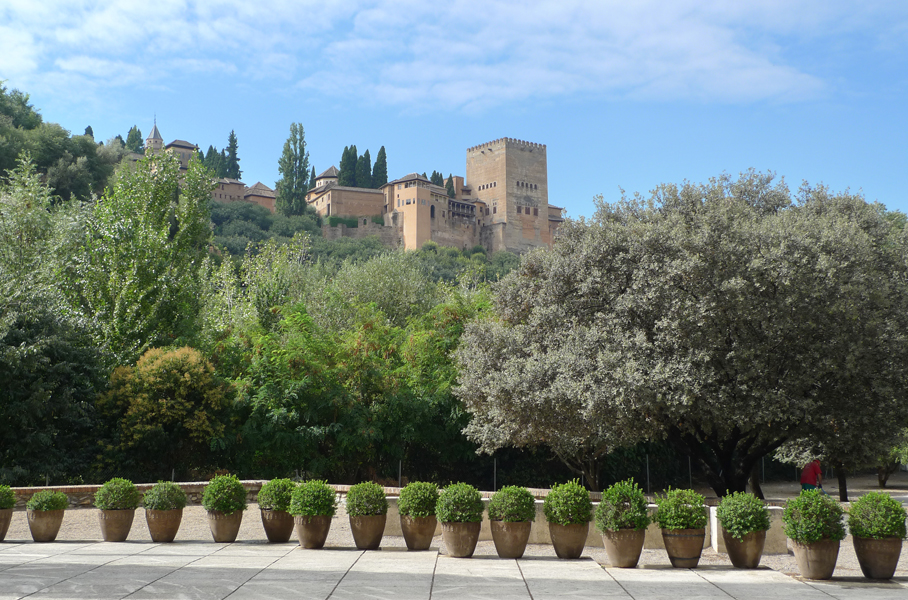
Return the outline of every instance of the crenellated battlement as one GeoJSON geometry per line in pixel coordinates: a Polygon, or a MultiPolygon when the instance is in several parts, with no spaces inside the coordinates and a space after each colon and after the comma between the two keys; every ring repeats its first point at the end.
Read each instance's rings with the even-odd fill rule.
{"type": "Polygon", "coordinates": [[[545,149],[546,145],[513,138],[500,138],[495,140],[468,148],[468,151],[480,151],[494,147],[499,147],[503,145],[523,146],[528,148],[545,149]]]}

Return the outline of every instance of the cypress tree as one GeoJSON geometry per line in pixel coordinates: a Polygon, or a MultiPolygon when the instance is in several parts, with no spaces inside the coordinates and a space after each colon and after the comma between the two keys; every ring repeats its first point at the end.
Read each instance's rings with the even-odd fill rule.
{"type": "Polygon", "coordinates": [[[305,196],[310,186],[309,161],[309,154],[306,148],[305,136],[303,126],[295,122],[290,125],[290,135],[284,144],[282,154],[278,163],[278,169],[281,176],[276,185],[276,208],[285,215],[303,214],[306,207],[305,196]]]}
{"type": "Polygon", "coordinates": [[[140,129],[134,125],[129,131],[125,143],[126,149],[131,152],[138,153],[142,153],[144,150],[144,145],[140,129]]]}
{"type": "Polygon", "coordinates": [[[92,127],[90,125],[85,128],[84,136],[88,136],[94,139],[94,136],[92,127]]]}
{"type": "Polygon", "coordinates": [[[312,167],[310,176],[308,184],[308,189],[311,189],[315,187],[317,175],[316,174],[316,170],[314,166],[314,164],[312,167]]]}
{"type": "Polygon", "coordinates": [[[234,130],[231,130],[228,139],[228,145],[226,150],[225,165],[225,176],[232,179],[240,180],[242,173],[239,164],[240,160],[238,156],[238,143],[234,130]]]}
{"type": "Polygon", "coordinates": [[[388,182],[388,178],[387,161],[385,148],[383,145],[380,149],[376,158],[372,172],[372,186],[370,187],[377,189],[384,185],[388,182]]]}
{"type": "Polygon", "coordinates": [[[363,155],[358,158],[356,168],[356,187],[363,188],[372,188],[372,166],[368,148],[363,155]]]}
{"type": "Polygon", "coordinates": [[[441,187],[445,187],[445,181],[441,172],[435,171],[433,170],[430,180],[432,184],[437,185],[441,187]]]}
{"type": "Polygon", "coordinates": [[[226,150],[221,150],[218,156],[217,171],[216,173],[218,178],[223,178],[227,177],[227,155],[226,150]]]}
{"type": "Polygon", "coordinates": [[[449,174],[449,177],[446,182],[445,185],[447,191],[447,195],[451,198],[454,198],[456,195],[453,180],[452,174],[449,174]]]}
{"type": "Polygon", "coordinates": [[[355,145],[345,148],[341,158],[339,169],[338,181],[338,185],[342,186],[355,187],[356,183],[357,149],[355,145]]]}

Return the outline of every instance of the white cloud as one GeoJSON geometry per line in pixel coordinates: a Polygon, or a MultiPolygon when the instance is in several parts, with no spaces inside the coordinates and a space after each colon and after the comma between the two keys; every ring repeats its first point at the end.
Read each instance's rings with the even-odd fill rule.
{"type": "Polygon", "coordinates": [[[281,90],[289,78],[303,88],[352,99],[366,98],[417,110],[456,109],[480,110],[511,102],[583,94],[665,101],[681,99],[708,102],[798,101],[828,92],[831,85],[785,52],[791,42],[814,41],[853,34],[870,35],[889,51],[905,51],[908,8],[874,0],[858,3],[828,0],[765,0],[745,3],[716,0],[692,0],[672,2],[611,0],[512,1],[498,0],[452,0],[446,3],[427,3],[421,0],[281,1],[264,5],[243,0],[162,0],[144,4],[126,0],[95,2],[10,0],[0,16],[0,73],[28,85],[78,74],[84,87],[97,90],[125,84],[156,88],[176,78],[208,72],[227,73],[281,90]]]}

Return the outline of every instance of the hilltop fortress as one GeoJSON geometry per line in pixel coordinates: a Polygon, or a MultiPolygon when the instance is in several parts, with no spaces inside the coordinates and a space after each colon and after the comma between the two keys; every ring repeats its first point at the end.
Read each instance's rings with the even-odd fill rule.
{"type": "Polygon", "coordinates": [[[306,195],[307,203],[321,215],[357,218],[357,228],[341,226],[322,228],[326,237],[364,237],[378,234],[386,244],[416,250],[428,241],[464,249],[480,244],[489,252],[504,250],[521,253],[538,246],[551,245],[556,230],[563,221],[562,209],[548,203],[546,146],[511,138],[502,138],[467,149],[466,157],[466,177],[453,177],[455,197],[449,197],[445,188],[433,184],[421,174],[413,173],[388,183],[377,190],[337,185],[338,171],[333,166],[317,177],[315,187],[306,195]],[[380,216],[383,224],[374,223],[372,216],[380,216]]]}

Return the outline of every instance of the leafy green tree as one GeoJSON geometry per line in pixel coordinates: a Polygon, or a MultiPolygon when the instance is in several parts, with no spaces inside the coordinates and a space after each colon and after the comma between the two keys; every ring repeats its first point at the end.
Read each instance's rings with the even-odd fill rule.
{"type": "Polygon", "coordinates": [[[903,238],[894,236],[879,211],[859,197],[804,187],[794,205],[785,183],[772,184],[773,176],[747,172],[736,181],[724,175],[704,185],[660,185],[649,199],[625,199],[615,205],[601,204],[592,221],[567,222],[553,248],[526,254],[520,268],[496,285],[496,316],[469,327],[457,354],[462,377],[458,393],[474,416],[467,433],[487,450],[507,445],[550,444],[596,436],[615,448],[663,438],[702,467],[717,494],[743,490],[756,462],[785,442],[828,430],[844,415],[852,438],[876,435],[885,420],[904,427],[908,378],[901,367],[907,358],[908,281],[903,238]]]}
{"type": "Polygon", "coordinates": [[[144,140],[140,129],[135,125],[129,129],[125,143],[128,151],[136,153],[140,153],[144,152],[144,140]]]}
{"type": "Polygon", "coordinates": [[[308,188],[310,189],[314,188],[317,176],[316,174],[316,170],[314,166],[312,166],[309,178],[308,184],[308,188]]]}
{"type": "Polygon", "coordinates": [[[125,149],[125,142],[121,135],[118,134],[114,139],[125,149]]]}
{"type": "Polygon", "coordinates": [[[290,125],[290,135],[284,144],[282,154],[278,162],[278,169],[280,176],[276,185],[276,206],[278,211],[285,215],[300,215],[304,213],[306,208],[305,196],[314,180],[310,181],[309,166],[309,154],[306,148],[305,133],[302,125],[295,122],[290,125]]]}
{"type": "Polygon", "coordinates": [[[94,138],[93,130],[91,126],[90,125],[85,128],[84,135],[88,137],[94,138]]]}
{"type": "Polygon", "coordinates": [[[176,472],[185,476],[213,466],[212,445],[224,435],[230,402],[230,387],[216,376],[213,366],[196,349],[185,347],[177,349],[150,349],[132,366],[117,367],[111,376],[110,389],[97,403],[99,413],[112,424],[113,438],[102,445],[102,469],[150,479],[164,479],[176,472]]]}
{"type": "Polygon", "coordinates": [[[437,171],[433,170],[433,172],[430,178],[430,182],[441,187],[445,187],[445,181],[443,177],[443,174],[437,171]]]}
{"type": "Polygon", "coordinates": [[[8,182],[0,187],[0,276],[7,299],[35,289],[41,290],[43,286],[50,286],[53,275],[49,259],[53,251],[54,224],[51,213],[53,203],[52,192],[42,181],[27,153],[21,160],[17,168],[10,172],[8,182]]]}
{"type": "Polygon", "coordinates": [[[242,172],[239,165],[240,160],[238,156],[238,144],[235,132],[232,129],[228,138],[228,144],[226,149],[225,172],[224,176],[231,179],[241,180],[242,172]]]}
{"type": "Polygon", "coordinates": [[[454,188],[453,178],[452,174],[448,174],[450,175],[445,183],[445,187],[447,192],[448,197],[453,198],[456,196],[455,187],[454,188]]]}
{"type": "Polygon", "coordinates": [[[367,149],[364,154],[357,159],[356,170],[356,187],[365,188],[372,188],[372,167],[370,155],[368,149],[367,149]]]}
{"type": "Polygon", "coordinates": [[[99,342],[123,364],[133,360],[149,348],[193,337],[198,306],[199,272],[211,238],[209,201],[212,184],[208,172],[195,160],[191,160],[187,171],[181,176],[178,159],[168,153],[144,156],[133,168],[119,170],[114,188],[93,206],[81,247],[66,271],[64,292],[74,309],[99,326],[99,342]]]}
{"type": "Polygon", "coordinates": [[[356,168],[358,159],[356,145],[344,148],[340,162],[338,178],[338,185],[352,187],[356,187],[356,168]]]}
{"type": "Polygon", "coordinates": [[[388,182],[388,172],[386,152],[384,146],[382,146],[377,155],[372,171],[372,188],[379,189],[388,182]]]}

